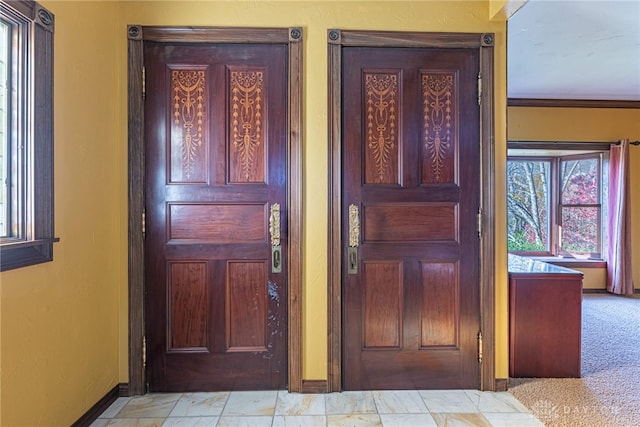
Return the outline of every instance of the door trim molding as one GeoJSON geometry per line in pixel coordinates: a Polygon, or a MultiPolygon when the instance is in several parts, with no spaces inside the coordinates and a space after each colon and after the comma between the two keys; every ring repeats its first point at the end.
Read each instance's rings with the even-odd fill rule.
{"type": "Polygon", "coordinates": [[[481,390],[495,390],[495,314],[494,309],[495,301],[494,276],[495,262],[494,203],[495,180],[494,173],[494,59],[493,55],[494,35],[490,33],[443,33],[359,31],[328,29],[328,117],[329,125],[328,140],[329,154],[328,245],[328,392],[342,391],[342,318],[341,314],[342,242],[341,231],[342,181],[341,174],[342,128],[341,124],[342,110],[341,96],[342,50],[343,46],[461,48],[478,49],[482,79],[482,103],[480,109],[481,181],[482,236],[480,246],[480,326],[482,331],[483,355],[480,383],[481,390]]]}
{"type": "Polygon", "coordinates": [[[249,43],[286,44],[288,48],[288,124],[287,165],[288,235],[288,352],[288,390],[296,393],[302,390],[302,162],[302,28],[165,27],[129,25],[127,29],[128,43],[128,234],[129,370],[129,395],[140,395],[146,392],[144,336],[145,307],[143,214],[144,202],[144,154],[143,47],[144,41],[207,43],[249,43]]]}

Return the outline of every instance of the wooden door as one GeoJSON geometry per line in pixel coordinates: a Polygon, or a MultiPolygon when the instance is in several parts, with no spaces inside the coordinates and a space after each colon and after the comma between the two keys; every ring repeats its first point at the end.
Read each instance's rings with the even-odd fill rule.
{"type": "Polygon", "coordinates": [[[479,297],[479,248],[478,217],[480,198],[480,135],[477,78],[479,71],[478,51],[471,49],[344,47],[342,59],[343,142],[342,204],[343,278],[343,389],[408,389],[479,388],[478,334],[480,330],[479,297]]]}
{"type": "Polygon", "coordinates": [[[201,391],[286,388],[287,382],[287,184],[286,180],[287,108],[287,45],[189,44],[144,42],[145,84],[145,198],[146,220],[145,257],[147,365],[147,378],[149,391],[201,391]]]}

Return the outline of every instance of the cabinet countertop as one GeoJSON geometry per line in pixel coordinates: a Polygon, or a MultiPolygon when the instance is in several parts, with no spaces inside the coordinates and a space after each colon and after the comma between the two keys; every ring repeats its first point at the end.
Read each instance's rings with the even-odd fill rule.
{"type": "Polygon", "coordinates": [[[573,274],[582,275],[581,271],[574,270],[564,267],[554,265],[546,262],[533,259],[512,254],[508,254],[508,274],[573,274]]]}

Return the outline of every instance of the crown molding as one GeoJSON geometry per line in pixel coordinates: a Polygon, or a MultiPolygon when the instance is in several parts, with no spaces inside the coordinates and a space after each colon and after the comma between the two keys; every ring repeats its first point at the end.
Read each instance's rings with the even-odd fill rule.
{"type": "Polygon", "coordinates": [[[640,109],[640,101],[622,100],[590,100],[568,99],[545,99],[523,98],[507,98],[507,106],[512,107],[542,107],[587,108],[615,108],[640,109]]]}

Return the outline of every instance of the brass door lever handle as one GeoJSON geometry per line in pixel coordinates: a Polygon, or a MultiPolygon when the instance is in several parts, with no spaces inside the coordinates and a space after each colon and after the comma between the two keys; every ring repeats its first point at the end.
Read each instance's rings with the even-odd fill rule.
{"type": "Polygon", "coordinates": [[[349,240],[347,268],[348,274],[358,274],[358,250],[360,234],[360,228],[359,207],[352,203],[349,207],[349,240]]]}
{"type": "Polygon", "coordinates": [[[282,253],[280,241],[280,205],[277,203],[273,203],[270,208],[269,227],[271,241],[272,257],[271,255],[272,264],[272,273],[282,273],[282,253]]]}

